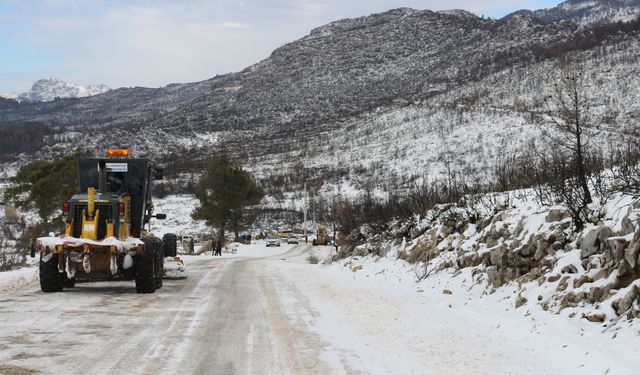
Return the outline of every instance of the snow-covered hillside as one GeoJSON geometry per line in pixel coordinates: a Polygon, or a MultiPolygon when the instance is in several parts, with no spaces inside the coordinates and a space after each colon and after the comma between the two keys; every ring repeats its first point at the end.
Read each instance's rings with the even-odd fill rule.
{"type": "MultiPolygon", "coordinates": [[[[284,189],[285,196],[273,206],[290,206],[291,194],[299,194],[306,180],[313,194],[315,190],[329,197],[370,188],[386,190],[393,189],[417,178],[441,178],[451,173],[490,183],[496,162],[517,154],[532,141],[543,143],[539,112],[543,111],[542,100],[552,90],[554,77],[560,65],[557,59],[526,59],[507,68],[450,84],[431,80],[424,81],[420,90],[432,93],[424,97],[411,98],[391,86],[380,89],[396,92],[398,100],[352,116],[313,123],[298,123],[285,112],[278,112],[280,117],[266,116],[265,121],[279,121],[278,127],[260,123],[248,130],[220,129],[197,126],[163,126],[162,113],[186,111],[183,118],[190,122],[223,121],[231,112],[243,117],[252,110],[224,110],[219,117],[201,109],[201,105],[237,105],[247,97],[243,95],[231,101],[200,96],[207,88],[233,84],[238,77],[224,77],[192,85],[169,86],[144,97],[138,93],[115,90],[101,97],[111,99],[97,107],[98,97],[93,102],[75,103],[69,115],[52,115],[49,107],[38,108],[35,119],[55,118],[65,124],[78,111],[90,111],[92,116],[108,111],[114,105],[120,107],[135,103],[110,117],[113,122],[119,114],[132,110],[141,113],[143,117],[126,117],[123,121],[135,119],[148,124],[160,118],[156,126],[143,126],[132,131],[126,126],[110,127],[108,132],[93,133],[88,138],[80,128],[47,137],[48,147],[40,152],[41,158],[59,155],[80,144],[96,156],[108,145],[122,144],[123,140],[138,153],[160,159],[170,154],[181,159],[201,160],[214,151],[223,148],[235,155],[242,164],[276,192],[284,189]]],[[[640,38],[633,32],[610,37],[593,48],[578,52],[574,56],[584,64],[594,123],[603,130],[594,144],[608,150],[626,145],[625,132],[636,126],[640,108],[637,100],[640,84],[638,66],[640,38]]],[[[292,66],[289,57],[299,50],[309,52],[305,45],[329,36],[349,46],[351,32],[340,31],[352,25],[372,23],[369,19],[336,22],[315,30],[301,43],[274,51],[274,56],[292,66]]],[[[420,18],[442,20],[443,15],[404,10],[378,16],[390,23],[416,16],[411,22],[426,22],[420,18]]],[[[506,34],[529,35],[527,30],[541,27],[528,18],[498,24],[506,34]]],[[[243,75],[242,81],[258,79],[261,69],[273,74],[262,61],[243,75]]],[[[303,76],[315,87],[328,84],[323,77],[311,72],[303,76]]],[[[345,98],[344,104],[367,99],[358,91],[345,98]]],[[[401,61],[408,73],[416,63],[413,55],[401,61]]],[[[292,99],[290,111],[306,112],[292,99]]],[[[399,73],[386,68],[375,77],[399,73]]],[[[540,30],[531,37],[537,42],[545,38],[540,30]]],[[[326,69],[339,62],[324,62],[326,69]]],[[[216,89],[216,96],[228,91],[216,89]]],[[[393,47],[384,48],[409,48],[402,44],[393,47]]],[[[372,69],[380,63],[370,62],[372,69]]],[[[462,17],[456,13],[446,17],[462,17]]],[[[23,154],[25,161],[32,156],[23,154]]]]}
{"type": "Polygon", "coordinates": [[[461,293],[470,292],[478,298],[504,299],[514,308],[528,314],[535,311],[559,314],[565,319],[586,320],[597,324],[602,323],[603,332],[614,335],[636,325],[630,321],[640,317],[640,230],[638,224],[640,209],[635,198],[622,194],[614,194],[598,200],[591,207],[594,218],[582,231],[576,231],[566,207],[541,205],[531,190],[467,197],[464,205],[440,205],[413,219],[392,223],[387,230],[377,231],[366,225],[351,233],[348,241],[352,245],[342,248],[342,264],[354,270],[367,269],[369,274],[382,275],[386,279],[394,280],[394,276],[387,273],[395,268],[402,278],[411,277],[429,287],[461,293]],[[388,270],[390,262],[397,265],[388,270]],[[495,293],[501,297],[489,297],[495,293]]]}
{"type": "MultiPolygon", "coordinates": [[[[269,130],[213,132],[192,130],[170,135],[164,129],[142,128],[133,139],[128,129],[116,129],[87,138],[81,133],[68,133],[65,141],[50,147],[48,155],[59,155],[81,139],[83,145],[98,156],[106,146],[125,138],[137,153],[152,155],[156,158],[170,151],[181,158],[204,157],[212,150],[224,147],[239,155],[244,155],[239,161],[260,180],[271,185],[269,207],[300,208],[302,184],[307,181],[312,196],[352,198],[367,189],[397,191],[414,179],[441,179],[452,173],[468,182],[492,183],[496,165],[519,153],[534,141],[541,148],[547,140],[540,135],[545,125],[536,114],[544,109],[541,102],[553,85],[553,75],[558,68],[556,61],[545,61],[500,72],[429,99],[399,108],[382,108],[341,123],[339,127],[323,126],[287,137],[287,131],[274,139],[269,130]]],[[[601,48],[578,55],[578,59],[585,62],[587,82],[594,122],[602,130],[591,145],[601,147],[605,152],[627,146],[627,131],[637,126],[640,105],[636,99],[640,94],[640,68],[634,62],[640,59],[640,40],[632,38],[614,46],[601,48]]],[[[184,182],[197,176],[196,172],[179,179],[184,182]]]]}
{"type": "MultiPolygon", "coordinates": [[[[313,181],[320,181],[328,197],[349,197],[368,188],[396,191],[415,179],[443,179],[452,174],[468,182],[492,183],[496,165],[515,155],[520,155],[532,142],[543,148],[547,140],[542,134],[546,124],[537,115],[544,110],[543,99],[552,89],[559,66],[555,61],[545,61],[540,63],[521,66],[491,75],[481,80],[469,83],[444,94],[400,108],[382,109],[341,124],[337,129],[318,128],[315,132],[306,134],[306,139],[300,143],[288,143],[278,151],[264,137],[255,137],[256,143],[242,146],[250,156],[249,148],[255,150],[256,156],[245,161],[245,165],[261,179],[273,179],[277,177],[290,182],[284,185],[299,193],[303,179],[297,179],[290,172],[295,171],[313,181]]],[[[640,95],[640,70],[636,62],[640,57],[640,40],[631,39],[614,47],[605,47],[578,55],[578,59],[584,62],[587,92],[590,98],[594,126],[602,129],[590,146],[601,147],[605,153],[627,146],[628,132],[636,128],[640,107],[637,100],[640,95]]]]}

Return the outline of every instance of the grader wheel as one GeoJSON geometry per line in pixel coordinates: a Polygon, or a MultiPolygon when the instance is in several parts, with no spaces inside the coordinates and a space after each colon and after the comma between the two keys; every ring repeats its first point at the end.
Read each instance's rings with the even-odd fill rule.
{"type": "Polygon", "coordinates": [[[59,254],[53,254],[49,261],[45,262],[40,257],[39,272],[40,280],[40,284],[42,292],[48,293],[55,292],[61,292],[63,289],[65,275],[58,272],[58,258],[59,254]]]}

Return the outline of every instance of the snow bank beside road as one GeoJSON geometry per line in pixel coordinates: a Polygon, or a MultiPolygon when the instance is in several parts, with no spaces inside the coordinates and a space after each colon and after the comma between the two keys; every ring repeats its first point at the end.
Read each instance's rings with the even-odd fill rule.
{"type": "Polygon", "coordinates": [[[415,264],[414,275],[417,279],[428,278],[442,271],[459,272],[469,269],[471,276],[465,281],[468,288],[478,286],[489,294],[506,285],[517,285],[517,291],[511,302],[517,306],[536,305],[552,313],[566,314],[572,318],[585,318],[593,322],[618,322],[623,315],[631,319],[640,317],[640,289],[636,283],[640,274],[640,229],[637,225],[640,215],[640,208],[630,197],[618,194],[593,209],[596,224],[586,224],[583,231],[576,233],[569,212],[559,206],[552,207],[540,206],[537,201],[522,193],[518,196],[494,194],[462,206],[452,205],[439,205],[428,212],[423,217],[391,224],[387,230],[377,232],[366,226],[351,234],[350,238],[365,238],[364,243],[354,247],[342,249],[342,257],[376,255],[394,261],[406,260],[415,264]]]}
{"type": "MultiPolygon", "coordinates": [[[[392,295],[413,294],[415,300],[425,300],[426,307],[407,302],[406,310],[427,308],[414,322],[417,327],[430,324],[429,319],[439,319],[440,307],[448,307],[456,318],[452,321],[445,319],[442,323],[460,330],[466,327],[477,327],[483,334],[498,337],[497,342],[510,342],[506,349],[529,353],[550,365],[545,373],[616,374],[637,374],[634,361],[640,353],[640,229],[637,224],[640,217],[640,206],[627,196],[616,194],[592,207],[597,224],[587,224],[582,232],[575,233],[570,216],[564,208],[542,206],[524,193],[505,195],[495,194],[463,206],[442,205],[413,220],[391,224],[385,232],[363,227],[350,238],[366,238],[360,245],[342,250],[343,259],[325,268],[338,282],[336,289],[362,287],[361,294],[368,288],[392,295]]],[[[372,305],[365,300],[360,303],[371,311],[372,305]]],[[[460,353],[459,359],[468,359],[470,353],[460,353]]]]}
{"type": "Polygon", "coordinates": [[[4,272],[0,272],[0,295],[24,289],[37,287],[39,282],[38,275],[38,267],[24,267],[18,269],[4,272]]]}
{"type": "MultiPolygon", "coordinates": [[[[415,321],[417,328],[439,317],[433,315],[443,313],[439,308],[446,307],[451,318],[444,321],[446,325],[453,325],[453,329],[483,330],[481,334],[499,338],[499,342],[508,344],[502,353],[505,357],[520,351],[539,362],[530,369],[539,369],[533,373],[554,374],[577,373],[584,374],[635,374],[635,359],[640,353],[639,324],[632,322],[617,326],[607,332],[608,323],[595,324],[585,319],[571,319],[569,311],[554,315],[533,302],[516,309],[514,301],[520,292],[518,285],[514,283],[504,286],[489,294],[484,285],[474,284],[472,270],[467,268],[459,272],[449,270],[437,273],[420,282],[416,282],[414,267],[406,262],[369,256],[353,258],[328,266],[327,271],[344,282],[360,288],[372,288],[387,294],[405,296],[407,300],[406,309],[420,308],[424,311],[415,321]]],[[[515,373],[528,373],[525,367],[515,373]]],[[[466,358],[468,354],[460,353],[460,358],[466,358]]]]}
{"type": "MultiPolygon", "coordinates": [[[[364,373],[380,374],[399,373],[447,374],[458,373],[491,374],[565,374],[569,373],[592,374],[635,374],[635,360],[640,352],[637,329],[602,333],[603,327],[584,320],[573,320],[544,311],[541,307],[527,306],[525,310],[514,308],[513,301],[517,286],[506,286],[489,295],[484,287],[468,285],[473,278],[470,269],[459,273],[443,271],[417,284],[412,265],[402,261],[370,256],[352,258],[328,265],[313,265],[304,263],[303,256],[297,255],[274,264],[280,273],[296,280],[296,285],[317,311],[317,315],[307,317],[307,323],[330,345],[324,349],[327,359],[335,352],[353,352],[350,364],[364,373]]],[[[291,305],[288,309],[295,310],[297,306],[291,305]]]]}

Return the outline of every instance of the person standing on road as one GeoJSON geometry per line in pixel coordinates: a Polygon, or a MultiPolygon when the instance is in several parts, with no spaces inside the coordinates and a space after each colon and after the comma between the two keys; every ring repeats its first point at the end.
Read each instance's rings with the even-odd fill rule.
{"type": "Polygon", "coordinates": [[[194,255],[194,240],[192,237],[189,241],[189,253],[190,255],[194,255]]]}
{"type": "Polygon", "coordinates": [[[222,242],[220,238],[219,237],[215,243],[215,255],[221,256],[222,246],[222,242]]]}

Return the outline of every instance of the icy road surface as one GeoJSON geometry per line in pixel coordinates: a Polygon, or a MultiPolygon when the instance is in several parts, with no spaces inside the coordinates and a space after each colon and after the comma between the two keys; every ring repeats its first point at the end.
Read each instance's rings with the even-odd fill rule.
{"type": "Polygon", "coordinates": [[[188,280],[165,281],[164,287],[152,295],[136,295],[133,282],[81,284],[62,293],[46,294],[40,293],[33,270],[16,271],[19,283],[9,288],[10,275],[0,278],[0,373],[19,374],[41,373],[60,374],[356,374],[517,374],[592,373],[579,364],[589,356],[562,361],[556,348],[525,345],[527,331],[506,332],[496,329],[495,322],[500,316],[472,316],[467,310],[460,314],[445,303],[430,300],[421,293],[396,292],[391,288],[377,288],[374,283],[357,281],[349,270],[339,273],[335,267],[307,264],[308,250],[302,245],[268,249],[260,243],[240,247],[236,254],[221,257],[201,256],[185,257],[189,270],[188,280]]]}

